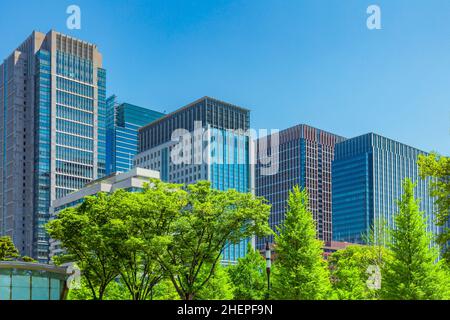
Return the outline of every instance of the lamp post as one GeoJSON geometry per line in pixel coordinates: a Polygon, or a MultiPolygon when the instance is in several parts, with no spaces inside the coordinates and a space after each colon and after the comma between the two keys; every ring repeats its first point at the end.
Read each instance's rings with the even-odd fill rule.
{"type": "Polygon", "coordinates": [[[269,244],[269,242],[266,242],[266,263],[267,281],[267,299],[269,299],[270,295],[270,280],[271,262],[271,252],[269,244]]]}

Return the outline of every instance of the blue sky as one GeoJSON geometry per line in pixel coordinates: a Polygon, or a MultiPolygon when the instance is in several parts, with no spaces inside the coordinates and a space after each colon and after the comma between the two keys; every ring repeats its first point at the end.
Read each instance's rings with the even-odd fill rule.
{"type": "Polygon", "coordinates": [[[97,44],[104,57],[104,66],[107,70],[107,94],[117,94],[121,100],[166,112],[172,111],[200,97],[207,95],[252,109],[252,127],[282,129],[302,122],[348,137],[375,132],[427,151],[435,150],[450,155],[450,1],[446,0],[344,0],[202,0],[192,1],[158,0],[126,1],[38,0],[20,1],[0,0],[0,57],[4,58],[35,29],[44,32],[53,29],[97,44]],[[82,30],[67,30],[66,25],[66,7],[71,4],[80,5],[82,13],[82,30]],[[381,6],[382,30],[367,30],[366,25],[366,9],[371,3],[381,6]]]}

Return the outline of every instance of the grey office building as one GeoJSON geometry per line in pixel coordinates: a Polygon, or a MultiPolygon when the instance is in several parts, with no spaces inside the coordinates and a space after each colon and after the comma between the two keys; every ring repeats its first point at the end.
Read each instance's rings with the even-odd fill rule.
{"type": "Polygon", "coordinates": [[[31,256],[43,263],[48,261],[48,238],[44,227],[49,218],[49,209],[52,201],[81,188],[87,183],[105,174],[105,99],[106,73],[102,66],[102,57],[95,45],[53,31],[46,34],[34,32],[0,64],[0,235],[10,235],[21,254],[31,256]]]}

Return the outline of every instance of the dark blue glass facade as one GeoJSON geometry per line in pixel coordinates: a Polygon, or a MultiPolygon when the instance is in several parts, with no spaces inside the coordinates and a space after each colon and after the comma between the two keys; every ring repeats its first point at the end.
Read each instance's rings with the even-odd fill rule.
{"type": "Polygon", "coordinates": [[[343,241],[359,243],[365,243],[365,237],[372,227],[386,223],[390,227],[394,226],[394,218],[398,211],[397,202],[402,196],[402,182],[406,177],[417,183],[415,197],[421,199],[420,208],[424,213],[429,223],[429,232],[436,234],[438,230],[434,223],[433,200],[429,195],[429,180],[420,179],[418,173],[417,157],[424,152],[414,148],[376,134],[370,133],[365,135],[347,140],[336,145],[335,156],[332,167],[333,175],[333,239],[337,241],[343,241]]]}

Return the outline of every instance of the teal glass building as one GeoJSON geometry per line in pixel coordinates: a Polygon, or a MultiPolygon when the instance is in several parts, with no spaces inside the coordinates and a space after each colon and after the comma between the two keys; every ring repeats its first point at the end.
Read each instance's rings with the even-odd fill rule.
{"type": "Polygon", "coordinates": [[[116,172],[126,172],[132,168],[132,161],[138,150],[138,129],[143,126],[152,122],[164,116],[164,113],[159,112],[127,103],[118,103],[115,94],[107,99],[107,109],[106,138],[107,142],[106,151],[106,161],[107,175],[116,172]]]}
{"type": "MultiPolygon", "coordinates": [[[[202,180],[210,180],[212,188],[219,190],[235,189],[240,192],[252,192],[254,188],[253,175],[250,160],[251,139],[249,135],[250,117],[250,111],[246,109],[209,97],[204,97],[171,113],[139,129],[139,152],[136,156],[133,164],[138,167],[159,171],[161,175],[161,180],[174,183],[187,184],[202,180]],[[189,134],[190,138],[186,142],[189,150],[181,156],[183,160],[171,156],[179,142],[171,139],[177,129],[189,134]]],[[[243,239],[237,244],[229,244],[223,251],[222,264],[229,264],[235,263],[239,257],[245,256],[248,242],[255,239],[243,239]]]]}
{"type": "Polygon", "coordinates": [[[13,261],[0,262],[0,305],[2,300],[64,300],[67,294],[67,288],[66,281],[69,275],[67,273],[66,268],[33,263],[28,263],[13,261]]]}
{"type": "Polygon", "coordinates": [[[364,243],[367,235],[372,226],[382,224],[394,225],[394,216],[398,213],[397,202],[403,193],[402,182],[406,177],[417,183],[414,196],[420,199],[420,209],[424,212],[428,222],[428,231],[436,234],[439,230],[434,223],[433,199],[429,195],[429,180],[423,180],[419,178],[417,161],[418,155],[427,153],[415,148],[373,133],[370,133],[341,142],[335,145],[335,156],[332,166],[333,181],[332,188],[333,228],[333,240],[360,243],[364,243]]]}
{"type": "Polygon", "coordinates": [[[48,262],[49,240],[44,227],[50,218],[49,209],[53,201],[83,187],[87,183],[106,174],[106,72],[102,67],[102,56],[95,45],[62,34],[51,30],[48,34],[33,32],[0,66],[0,164],[0,235],[9,235],[22,255],[28,255],[44,263],[48,262]]]}

